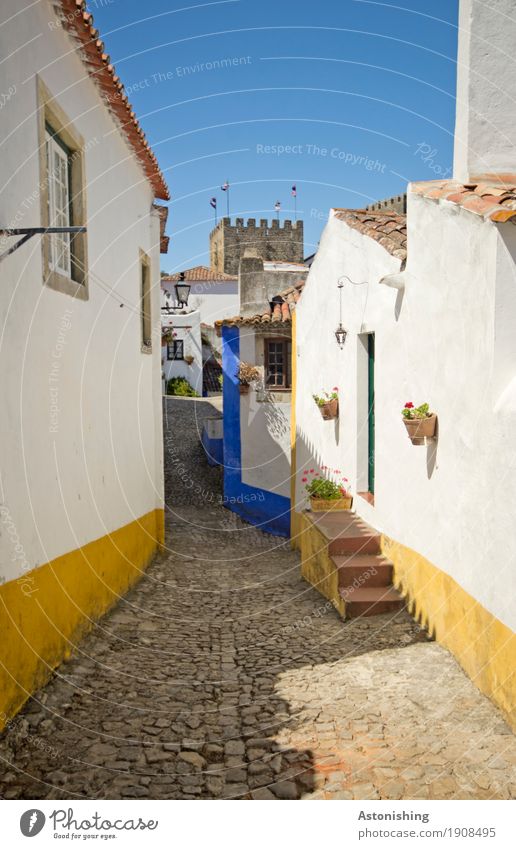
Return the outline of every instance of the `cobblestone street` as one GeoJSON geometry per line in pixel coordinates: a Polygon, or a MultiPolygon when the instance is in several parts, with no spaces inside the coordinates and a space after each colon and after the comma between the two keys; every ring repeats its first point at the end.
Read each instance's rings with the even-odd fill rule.
{"type": "Polygon", "coordinates": [[[508,798],[516,793],[516,742],[501,714],[470,682],[451,656],[423,633],[406,612],[342,622],[328,603],[299,577],[299,556],[286,542],[248,527],[222,506],[220,469],[207,467],[199,441],[203,418],[215,413],[210,402],[168,398],[165,409],[167,549],[150,567],[140,583],[79,643],[74,654],[14,720],[0,742],[3,764],[0,787],[3,798],[166,798],[341,799],[508,798]]]}

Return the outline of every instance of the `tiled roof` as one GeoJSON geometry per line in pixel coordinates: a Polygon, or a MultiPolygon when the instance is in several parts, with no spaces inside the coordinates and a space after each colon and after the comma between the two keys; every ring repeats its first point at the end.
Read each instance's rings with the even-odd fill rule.
{"type": "Polygon", "coordinates": [[[163,277],[161,282],[177,282],[180,278],[180,274],[185,274],[184,279],[187,281],[198,281],[202,280],[211,281],[235,281],[239,278],[222,272],[219,272],[205,266],[197,266],[192,268],[163,277]]]}
{"type": "Polygon", "coordinates": [[[98,30],[94,26],[93,16],[88,10],[84,0],[54,0],[54,8],[64,30],[68,33],[78,46],[77,52],[91,77],[100,91],[103,100],[119,125],[130,147],[134,152],[152,186],[156,198],[169,200],[169,192],[156,158],[140,126],[119,78],[116,74],[98,30]]]}
{"type": "Polygon", "coordinates": [[[156,204],[153,204],[153,207],[158,213],[160,221],[160,253],[165,254],[168,252],[169,242],[169,238],[166,234],[166,225],[168,217],[168,207],[156,204]]]}
{"type": "Polygon", "coordinates": [[[486,176],[482,182],[476,181],[471,183],[463,184],[454,180],[444,180],[412,183],[409,188],[411,192],[435,200],[444,200],[458,205],[471,212],[498,223],[502,223],[511,220],[516,224],[516,174],[502,174],[492,177],[486,176]]]}
{"type": "Polygon", "coordinates": [[[334,216],[343,221],[349,226],[380,243],[390,254],[402,260],[407,258],[407,238],[406,215],[392,211],[368,211],[361,209],[334,209],[334,216]]]}
{"type": "Polygon", "coordinates": [[[265,326],[290,325],[292,313],[300,297],[305,284],[305,280],[300,280],[293,285],[276,296],[268,307],[263,313],[250,316],[236,316],[216,321],[215,326],[219,332],[222,325],[239,326],[265,326]]]}

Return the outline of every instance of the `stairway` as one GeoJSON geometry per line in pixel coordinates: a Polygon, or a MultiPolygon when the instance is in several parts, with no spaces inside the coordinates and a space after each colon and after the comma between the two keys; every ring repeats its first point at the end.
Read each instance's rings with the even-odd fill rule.
{"type": "Polygon", "coordinates": [[[353,513],[345,511],[330,513],[309,512],[305,514],[305,531],[317,535],[319,549],[314,555],[314,543],[304,552],[302,543],[302,560],[307,555],[313,563],[307,569],[302,568],[303,576],[324,595],[330,599],[345,618],[350,618],[395,612],[403,608],[405,602],[392,585],[393,564],[381,554],[381,535],[353,513]],[[331,597],[338,593],[338,600],[331,597]],[[336,575],[336,580],[328,580],[336,575]],[[320,580],[317,574],[320,570],[320,580]]]}

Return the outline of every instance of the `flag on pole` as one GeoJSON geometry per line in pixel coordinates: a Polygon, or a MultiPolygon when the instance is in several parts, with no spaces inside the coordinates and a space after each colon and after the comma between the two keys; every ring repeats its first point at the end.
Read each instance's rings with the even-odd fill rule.
{"type": "Polygon", "coordinates": [[[222,191],[227,193],[226,197],[227,203],[227,215],[229,218],[230,214],[230,210],[229,199],[230,191],[229,193],[230,185],[227,179],[221,187],[222,191]]]}
{"type": "Polygon", "coordinates": [[[281,208],[281,203],[280,201],[276,201],[274,208],[275,208],[275,211],[279,212],[281,208]]]}
{"type": "Polygon", "coordinates": [[[297,190],[296,185],[293,185],[292,188],[292,197],[296,198],[297,196],[297,190]]]}
{"type": "Polygon", "coordinates": [[[210,201],[210,204],[212,208],[216,210],[217,206],[217,201],[216,197],[212,197],[210,201]]]}

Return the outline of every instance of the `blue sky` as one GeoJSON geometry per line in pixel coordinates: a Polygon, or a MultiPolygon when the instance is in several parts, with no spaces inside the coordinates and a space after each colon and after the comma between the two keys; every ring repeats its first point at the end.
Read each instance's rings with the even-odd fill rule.
{"type": "Polygon", "coordinates": [[[365,0],[226,0],[217,2],[148,0],[90,0],[89,6],[142,125],[164,171],[172,194],[168,229],[172,238],[168,256],[163,258],[162,267],[169,271],[209,262],[208,237],[214,221],[209,197],[218,196],[219,215],[225,214],[226,200],[219,185],[230,180],[231,216],[272,218],[275,200],[282,201],[281,218],[293,217],[292,183],[298,186],[298,214],[305,222],[305,254],[315,251],[330,206],[357,207],[403,191],[407,180],[429,180],[448,175],[452,164],[458,0],[404,0],[380,2],[365,0]]]}

